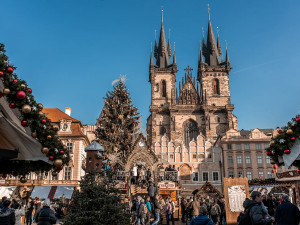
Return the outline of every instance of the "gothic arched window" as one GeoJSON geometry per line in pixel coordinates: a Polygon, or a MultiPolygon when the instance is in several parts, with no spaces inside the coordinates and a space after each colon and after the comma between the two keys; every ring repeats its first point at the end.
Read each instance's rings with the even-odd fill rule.
{"type": "Polygon", "coordinates": [[[166,129],[163,125],[160,129],[160,135],[162,136],[166,133],[166,129]]]}
{"type": "Polygon", "coordinates": [[[185,145],[188,146],[191,140],[192,141],[194,139],[196,141],[198,135],[198,131],[197,124],[196,122],[190,120],[190,121],[187,122],[184,128],[184,135],[185,145]]]}
{"type": "Polygon", "coordinates": [[[213,88],[214,94],[215,94],[219,95],[220,93],[219,80],[218,79],[214,79],[213,82],[213,88]]]}
{"type": "Polygon", "coordinates": [[[162,82],[162,97],[167,97],[166,90],[166,82],[164,79],[162,82]]]}

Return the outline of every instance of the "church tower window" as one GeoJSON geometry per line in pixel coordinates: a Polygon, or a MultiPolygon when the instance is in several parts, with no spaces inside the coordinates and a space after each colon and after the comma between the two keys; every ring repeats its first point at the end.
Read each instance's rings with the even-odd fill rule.
{"type": "Polygon", "coordinates": [[[214,79],[213,82],[213,88],[214,94],[219,95],[220,93],[219,80],[218,79],[214,79]]]}
{"type": "Polygon", "coordinates": [[[196,122],[189,120],[191,121],[188,121],[184,128],[184,135],[185,145],[188,146],[191,140],[192,141],[193,139],[196,140],[198,135],[198,130],[196,122]]]}
{"type": "Polygon", "coordinates": [[[166,133],[166,129],[163,125],[160,129],[160,135],[162,136],[166,133]]]}
{"type": "Polygon", "coordinates": [[[164,79],[162,82],[162,97],[167,97],[166,90],[166,82],[164,79]]]}

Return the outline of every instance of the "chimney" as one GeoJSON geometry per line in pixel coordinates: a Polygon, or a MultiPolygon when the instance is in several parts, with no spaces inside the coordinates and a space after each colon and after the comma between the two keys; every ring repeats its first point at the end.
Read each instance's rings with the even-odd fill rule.
{"type": "Polygon", "coordinates": [[[71,108],[69,107],[65,107],[65,114],[69,115],[70,117],[71,115],[71,108]]]}

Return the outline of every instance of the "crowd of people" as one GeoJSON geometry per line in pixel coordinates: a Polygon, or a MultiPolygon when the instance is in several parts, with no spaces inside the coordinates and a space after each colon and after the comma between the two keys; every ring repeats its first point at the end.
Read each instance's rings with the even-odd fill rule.
{"type": "Polygon", "coordinates": [[[32,225],[30,224],[35,223],[38,225],[48,225],[55,224],[57,220],[58,215],[50,204],[50,200],[48,199],[41,201],[37,198],[33,199],[29,198],[25,201],[18,200],[14,199],[10,200],[6,197],[2,197],[0,204],[0,225],[20,225],[24,224],[23,222],[27,225],[32,225]],[[22,221],[23,217],[26,221],[22,221]]]}

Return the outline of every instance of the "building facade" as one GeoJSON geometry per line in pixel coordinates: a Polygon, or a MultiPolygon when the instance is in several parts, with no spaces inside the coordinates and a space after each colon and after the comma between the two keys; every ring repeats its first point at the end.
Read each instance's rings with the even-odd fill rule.
{"type": "Polygon", "coordinates": [[[226,177],[246,177],[250,180],[255,179],[263,179],[272,178],[272,166],[271,162],[270,157],[266,155],[265,149],[269,147],[273,131],[272,129],[263,129],[243,130],[237,131],[232,129],[227,131],[225,136],[221,140],[220,144],[221,144],[223,150],[224,162],[224,173],[226,177]]]}
{"type": "Polygon", "coordinates": [[[197,71],[197,78],[192,75],[193,69],[187,66],[184,76],[176,88],[177,68],[176,54],[174,49],[172,63],[169,61],[172,56],[171,52],[170,39],[167,44],[165,35],[163,19],[161,25],[159,41],[155,40],[154,55],[156,61],[153,60],[153,52],[151,51],[149,70],[149,81],[151,85],[151,96],[150,115],[147,120],[147,141],[156,155],[162,159],[167,160],[167,164],[174,166],[179,173],[180,183],[184,190],[191,192],[207,181],[212,182],[221,190],[222,164],[222,150],[217,144],[218,137],[225,135],[226,131],[230,129],[238,129],[238,124],[237,119],[233,114],[234,105],[231,103],[229,83],[229,75],[231,68],[227,50],[226,51],[226,59],[223,63],[219,57],[222,53],[219,38],[215,39],[210,19],[209,18],[206,42],[203,35],[202,49],[200,52],[197,71]]]}

